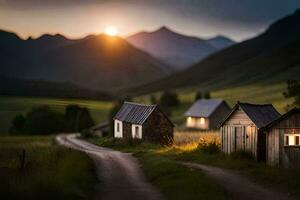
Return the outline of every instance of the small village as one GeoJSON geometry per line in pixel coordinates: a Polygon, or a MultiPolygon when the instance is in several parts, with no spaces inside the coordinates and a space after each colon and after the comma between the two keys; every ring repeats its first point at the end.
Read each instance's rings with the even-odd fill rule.
{"type": "MultiPolygon", "coordinates": [[[[291,168],[300,167],[300,108],[294,108],[282,115],[270,104],[254,104],[238,102],[232,109],[224,100],[216,99],[199,99],[185,112],[186,122],[186,128],[198,129],[201,135],[201,131],[218,130],[221,140],[221,151],[226,154],[230,154],[239,151],[244,151],[250,153],[255,160],[266,162],[269,166],[291,168]]],[[[114,137],[118,138],[142,140],[148,142],[166,145],[172,145],[174,128],[174,125],[165,113],[156,105],[149,105],[130,102],[124,102],[122,106],[113,119],[114,123],[114,137]]]]}

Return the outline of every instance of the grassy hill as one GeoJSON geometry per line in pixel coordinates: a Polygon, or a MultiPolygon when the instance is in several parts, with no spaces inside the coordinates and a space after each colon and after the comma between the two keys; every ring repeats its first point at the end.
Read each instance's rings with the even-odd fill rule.
{"type": "MultiPolygon", "coordinates": [[[[269,103],[273,104],[278,111],[282,113],[286,112],[286,106],[292,103],[293,99],[285,99],[281,92],[285,92],[287,87],[286,83],[264,84],[259,83],[243,86],[233,87],[229,87],[225,89],[216,90],[212,90],[211,93],[212,98],[218,98],[226,100],[229,104],[229,105],[233,107],[237,101],[245,102],[262,104],[269,103]]],[[[171,118],[173,122],[178,125],[178,129],[179,128],[184,125],[184,121],[185,119],[184,114],[187,109],[191,106],[195,99],[196,91],[200,88],[190,87],[189,88],[179,89],[175,90],[179,97],[181,104],[177,107],[173,109],[171,118]]],[[[142,95],[133,99],[138,102],[151,103],[150,98],[151,95],[142,95]]],[[[158,99],[161,94],[161,92],[151,93],[157,97],[158,99]]]]}

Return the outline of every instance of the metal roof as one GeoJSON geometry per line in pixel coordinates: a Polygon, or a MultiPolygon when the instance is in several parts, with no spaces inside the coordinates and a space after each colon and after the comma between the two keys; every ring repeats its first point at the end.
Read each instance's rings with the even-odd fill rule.
{"type": "Polygon", "coordinates": [[[155,109],[158,106],[156,105],[148,105],[135,103],[129,102],[124,102],[122,106],[118,112],[115,116],[114,119],[118,120],[135,124],[143,124],[148,118],[155,109]]]}
{"type": "Polygon", "coordinates": [[[274,120],[270,123],[266,125],[263,129],[267,129],[271,128],[278,123],[290,116],[290,115],[300,113],[300,108],[296,108],[296,107],[292,109],[286,113],[279,117],[275,120],[274,120]]]}
{"type": "Polygon", "coordinates": [[[220,99],[199,99],[185,112],[185,116],[198,117],[209,117],[224,101],[220,99]]]}
{"type": "Polygon", "coordinates": [[[261,104],[256,104],[242,103],[238,102],[235,106],[231,112],[225,119],[221,125],[223,125],[230,117],[233,113],[235,111],[240,107],[247,115],[251,120],[257,127],[257,128],[261,128],[265,126],[275,120],[281,116],[279,112],[274,108],[272,104],[265,104],[259,105],[261,104]]]}

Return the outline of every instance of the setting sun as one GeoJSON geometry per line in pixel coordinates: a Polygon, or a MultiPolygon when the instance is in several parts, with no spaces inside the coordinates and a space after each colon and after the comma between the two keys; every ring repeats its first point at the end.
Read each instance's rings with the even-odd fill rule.
{"type": "Polygon", "coordinates": [[[117,27],[113,26],[109,26],[105,28],[105,33],[110,36],[114,36],[118,35],[119,31],[117,27]]]}

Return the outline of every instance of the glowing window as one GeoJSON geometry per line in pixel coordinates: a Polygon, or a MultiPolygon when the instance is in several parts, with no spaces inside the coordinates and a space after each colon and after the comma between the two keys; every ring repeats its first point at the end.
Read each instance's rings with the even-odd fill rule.
{"type": "Polygon", "coordinates": [[[200,118],[200,124],[205,124],[205,118],[200,118]]]}
{"type": "Polygon", "coordinates": [[[285,134],[285,143],[284,141],[285,146],[300,146],[300,134],[285,134]]]}

